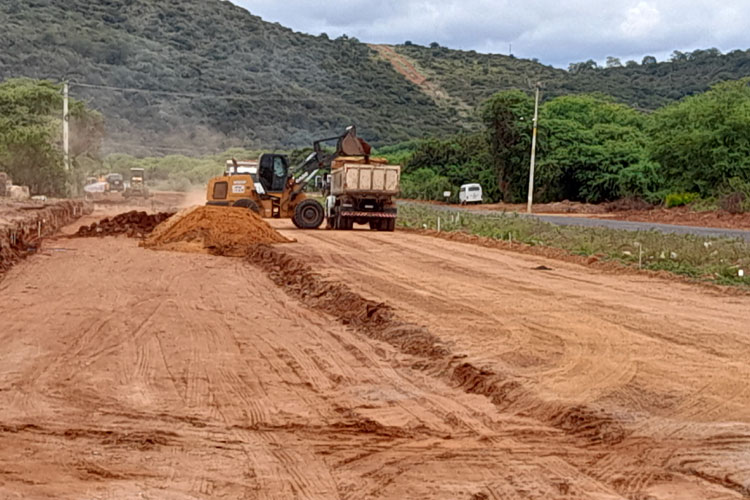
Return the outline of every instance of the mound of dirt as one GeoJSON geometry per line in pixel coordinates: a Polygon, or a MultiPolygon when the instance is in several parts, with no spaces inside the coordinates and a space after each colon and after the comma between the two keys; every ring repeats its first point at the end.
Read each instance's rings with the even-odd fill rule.
{"type": "Polygon", "coordinates": [[[253,212],[244,208],[199,206],[186,209],[178,213],[157,227],[150,236],[141,243],[142,247],[158,250],[164,250],[232,256],[245,256],[248,247],[259,244],[285,243],[290,241],[279,233],[253,212]]]}
{"type": "Polygon", "coordinates": [[[130,237],[141,238],[152,232],[157,226],[174,215],[174,212],[162,212],[155,214],[149,214],[144,211],[133,211],[123,213],[110,218],[105,218],[88,226],[81,226],[74,237],[100,237],[124,234],[130,237]]]}

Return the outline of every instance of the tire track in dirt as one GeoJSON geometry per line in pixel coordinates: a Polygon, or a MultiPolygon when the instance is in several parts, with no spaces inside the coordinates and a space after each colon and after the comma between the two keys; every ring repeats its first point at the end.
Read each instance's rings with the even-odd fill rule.
{"type": "MultiPolygon", "coordinates": [[[[660,374],[661,367],[650,364],[647,358],[633,357],[630,353],[617,363],[625,368],[618,375],[606,370],[589,381],[585,379],[576,385],[588,390],[599,382],[605,390],[591,393],[581,392],[572,399],[599,400],[632,432],[640,434],[645,432],[648,437],[642,439],[634,435],[611,447],[615,450],[610,455],[614,465],[608,474],[597,476],[600,480],[616,485],[619,492],[628,496],[638,495],[636,490],[666,489],[661,484],[668,479],[674,483],[676,475],[684,474],[701,477],[681,467],[673,458],[688,450],[701,458],[697,462],[697,471],[715,469],[713,455],[721,456],[722,470],[731,470],[743,477],[737,484],[750,484],[750,474],[740,465],[745,460],[732,459],[734,451],[728,445],[716,450],[704,442],[692,440],[697,428],[692,424],[687,424],[682,434],[690,441],[662,441],[664,436],[683,426],[681,419],[692,418],[679,411],[669,392],[640,395],[645,383],[648,389],[654,384],[654,377],[680,384],[688,381],[672,378],[668,373],[660,374]],[[639,389],[638,393],[632,392],[629,406],[624,404],[627,400],[614,397],[615,392],[629,386],[639,389]],[[618,480],[628,469],[633,471],[634,480],[618,480]],[[654,454],[631,451],[650,447],[657,449],[654,454]],[[655,418],[649,415],[660,408],[664,418],[655,418]],[[649,469],[637,464],[654,463],[649,469]]],[[[493,259],[487,253],[478,260],[474,256],[487,250],[468,251],[465,244],[451,244],[451,255],[441,252],[424,238],[390,236],[390,240],[365,232],[340,233],[293,233],[304,245],[314,241],[313,252],[307,247],[304,258],[308,262],[333,262],[334,266],[322,266],[321,273],[328,278],[336,280],[343,276],[368,296],[374,296],[381,300],[393,299],[393,291],[413,289],[406,305],[399,307],[399,313],[404,312],[410,318],[423,301],[417,299],[425,284],[429,287],[441,280],[446,291],[450,288],[451,272],[442,272],[429,282],[414,282],[415,278],[426,275],[418,271],[430,264],[435,257],[450,258],[452,264],[466,255],[475,265],[467,275],[480,277],[493,259]],[[395,278],[389,286],[379,280],[380,275],[395,278]],[[407,268],[411,269],[405,281],[398,273],[407,268]],[[366,267],[358,266],[357,259],[365,259],[369,261],[366,267]]],[[[687,318],[694,322],[697,315],[703,316],[699,322],[691,324],[689,329],[671,328],[663,329],[653,322],[656,310],[651,311],[649,301],[669,306],[675,303],[657,293],[638,294],[646,300],[638,305],[624,304],[613,310],[606,293],[585,302],[585,316],[599,310],[617,311],[612,321],[599,322],[605,326],[580,335],[587,340],[581,343],[565,339],[568,368],[560,370],[560,364],[551,371],[555,379],[562,379],[576,373],[598,367],[596,356],[605,355],[606,364],[613,355],[620,356],[633,350],[626,340],[629,336],[640,336],[639,343],[647,345],[653,353],[667,353],[659,343],[677,341],[672,349],[681,358],[687,357],[699,372],[706,369],[704,364],[697,364],[698,359],[726,367],[727,356],[737,358],[727,347],[746,351],[746,341],[737,336],[729,337],[727,345],[716,342],[716,333],[709,337],[699,330],[703,324],[714,324],[714,332],[721,330],[721,323],[725,323],[736,332],[736,316],[720,313],[715,303],[706,308],[683,308],[670,309],[670,316],[678,315],[680,327],[685,326],[687,318]],[[704,337],[710,344],[701,343],[704,337]],[[579,351],[568,351],[576,346],[579,351]],[[586,364],[577,367],[584,360],[586,364]],[[621,338],[617,331],[622,330],[621,338]]],[[[704,418],[726,418],[727,411],[732,412],[748,407],[743,399],[744,392],[731,388],[747,384],[741,384],[743,368],[734,374],[736,362],[730,362],[730,371],[720,370],[721,377],[712,377],[712,393],[697,397],[697,407],[702,409],[704,418]],[[726,375],[739,384],[727,384],[726,375]]],[[[540,333],[555,333],[553,325],[572,324],[565,314],[556,319],[539,323],[534,328],[540,333]]],[[[574,412],[558,414],[556,425],[576,427],[581,417],[574,412]]],[[[624,281],[615,282],[615,290],[606,292],[611,296],[616,293],[626,296],[631,293],[634,284],[624,281]]],[[[522,397],[510,402],[509,410],[517,411],[530,402],[522,397]]],[[[529,270],[535,261],[545,261],[538,258],[515,258],[506,260],[526,261],[529,270]]],[[[568,272],[565,268],[556,279],[559,283],[551,291],[565,283],[568,272]]],[[[512,292],[522,294],[532,292],[537,287],[526,285],[512,292]]],[[[594,275],[590,280],[598,288],[607,278],[594,275]]],[[[571,288],[567,293],[584,296],[587,290],[583,288],[571,288]]],[[[731,298],[720,309],[726,309],[742,299],[731,298]]],[[[457,298],[460,305],[477,303],[462,296],[457,298]]],[[[513,268],[511,277],[502,276],[501,282],[512,282],[517,270],[513,268]]],[[[632,279],[641,286],[659,280],[632,279]]],[[[475,285],[482,289],[494,281],[483,280],[475,285]]],[[[723,498],[726,493],[719,493],[716,489],[710,498],[723,498]]],[[[543,405],[532,410],[531,414],[547,411],[543,405]]],[[[539,376],[546,373],[536,371],[532,365],[529,374],[539,376]]],[[[471,359],[484,359],[483,354],[473,353],[471,359]]],[[[552,263],[556,267],[571,268],[569,264],[552,263]]],[[[297,254],[296,245],[286,248],[293,254],[297,254]]],[[[575,327],[578,331],[587,322],[577,322],[575,327]]],[[[698,302],[702,300],[687,294],[688,300],[698,302]]],[[[720,432],[720,427],[711,426],[711,433],[720,432]]],[[[690,292],[691,286],[677,285],[682,289],[690,292]]],[[[454,314],[447,323],[455,325],[454,314]]],[[[521,382],[537,385],[533,379],[521,382]]],[[[442,337],[446,329],[438,328],[442,337]]],[[[491,365],[496,368],[498,364],[496,359],[491,365]]],[[[554,295],[557,303],[561,295],[554,295]]],[[[502,289],[494,288],[503,296],[502,289]]],[[[502,345],[492,350],[503,350],[502,345]]],[[[689,370],[685,373],[689,376],[694,372],[689,370]]],[[[452,340],[458,336],[447,335],[452,340]]],[[[692,287],[693,293],[701,292],[692,287]]],[[[532,346],[538,348],[538,340],[532,346]]],[[[670,322],[661,320],[665,326],[670,322]]],[[[516,365],[511,373],[518,371],[516,365]]],[[[554,396],[548,389],[544,392],[554,396]]],[[[464,345],[457,340],[455,345],[464,345]]],[[[441,324],[433,320],[431,324],[441,324]]]]}
{"type": "Polygon", "coordinates": [[[625,439],[625,430],[615,418],[600,408],[589,408],[584,405],[556,408],[524,388],[521,382],[511,379],[506,375],[479,368],[468,362],[463,362],[438,339],[425,329],[416,325],[407,323],[397,317],[388,305],[368,300],[354,293],[344,284],[326,280],[302,262],[286,253],[267,246],[259,245],[248,252],[248,261],[266,270],[272,280],[291,295],[299,298],[309,305],[333,315],[345,324],[351,325],[371,337],[388,343],[410,355],[423,358],[422,369],[448,379],[468,393],[484,395],[500,408],[506,409],[519,399],[530,399],[535,403],[527,408],[534,416],[564,431],[588,440],[593,444],[615,445],[625,439]]]}
{"type": "MultiPolygon", "coordinates": [[[[626,498],[668,498],[653,488],[666,488],[657,475],[667,468],[673,476],[670,484],[689,489],[692,498],[726,498],[740,494],[693,475],[731,470],[726,449],[739,464],[744,442],[743,425],[711,442],[714,428],[707,424],[704,439],[697,439],[690,425],[678,432],[667,418],[657,432],[669,437],[658,440],[636,427],[632,436],[618,445],[603,448],[531,418],[508,413],[481,394],[485,386],[441,376],[452,363],[483,367],[473,356],[438,363],[385,342],[414,331],[392,330],[381,340],[357,332],[357,322],[343,325],[332,316],[291,299],[261,271],[238,260],[206,256],[145,252],[129,240],[108,239],[71,242],[71,252],[27,261],[13,271],[0,295],[0,316],[8,320],[8,331],[0,331],[0,406],[0,497],[80,499],[90,497],[135,498],[141,494],[157,498],[483,498],[626,498]],[[68,352],[91,316],[115,318],[90,340],[91,345],[57,367],[55,377],[41,377],[27,397],[35,406],[30,412],[12,402],[19,397],[18,382],[24,375],[68,352]],[[151,311],[150,301],[163,302],[161,310],[136,334],[139,325],[151,311]],[[613,457],[602,480],[596,477],[598,458],[613,457]],[[148,384],[133,376],[142,358],[148,384]],[[626,495],[613,485],[619,476],[622,489],[642,488],[626,495]],[[88,271],[62,280],[68,269],[88,271]],[[23,293],[28,285],[39,287],[32,293],[23,293]]],[[[531,361],[525,365],[529,375],[509,378],[536,387],[531,361]]],[[[465,341],[454,337],[444,344],[449,352],[459,352],[465,341]]],[[[402,347],[417,354],[423,346],[411,340],[402,347]]],[[[495,345],[488,341],[482,360],[490,360],[495,345]]],[[[546,350],[558,352],[560,340],[552,340],[546,350]]],[[[546,324],[541,323],[533,341],[538,343],[546,324]]],[[[470,340],[471,327],[461,334],[470,340]]],[[[422,277],[416,281],[436,288],[422,277]]]]}

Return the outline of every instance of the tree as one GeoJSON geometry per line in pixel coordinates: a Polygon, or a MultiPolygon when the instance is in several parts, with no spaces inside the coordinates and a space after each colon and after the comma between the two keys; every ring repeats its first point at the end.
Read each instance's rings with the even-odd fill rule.
{"type": "Polygon", "coordinates": [[[626,60],[625,66],[629,68],[635,67],[639,66],[638,65],[637,61],[633,60],[628,60],[627,62],[626,60]]]}
{"type": "Polygon", "coordinates": [[[746,182],[750,182],[750,77],[736,81],[718,84],[706,93],[689,97],[678,103],[667,106],[654,113],[650,129],[652,158],[661,164],[673,190],[696,192],[708,196],[717,194],[718,188],[727,180],[736,177],[746,182]]]}
{"type": "Polygon", "coordinates": [[[658,167],[648,160],[647,137],[644,131],[646,118],[643,114],[603,96],[583,95],[558,97],[545,103],[540,113],[540,156],[537,187],[540,199],[547,201],[562,199],[595,202],[617,199],[624,196],[648,196],[653,189],[659,189],[658,167]]]}
{"type": "Polygon", "coordinates": [[[657,64],[657,59],[653,56],[649,55],[645,55],[643,59],[641,64],[645,66],[646,65],[657,64]]]}
{"type": "Polygon", "coordinates": [[[521,91],[513,90],[496,94],[483,104],[480,113],[486,128],[486,134],[491,156],[491,162],[494,172],[495,183],[499,188],[503,201],[516,202],[524,200],[528,191],[527,184],[534,103],[532,96],[521,91]]]}
{"type": "Polygon", "coordinates": [[[445,177],[438,175],[434,170],[427,168],[420,168],[410,174],[406,175],[402,178],[401,187],[402,196],[412,199],[435,200],[442,200],[444,192],[448,191],[455,192],[452,187],[450,181],[445,177]]]}
{"type": "Polygon", "coordinates": [[[569,66],[568,71],[572,73],[579,73],[587,71],[592,71],[598,69],[598,65],[595,61],[590,59],[590,60],[583,62],[571,63],[569,66]]]}
{"type": "MultiPolygon", "coordinates": [[[[0,171],[6,171],[16,183],[28,185],[32,193],[60,196],[65,194],[67,176],[64,168],[60,142],[62,101],[60,86],[47,81],[37,81],[26,79],[13,79],[0,83],[0,171]]],[[[70,108],[72,140],[71,145],[71,155],[74,171],[83,159],[98,159],[98,151],[103,131],[101,115],[86,109],[82,103],[71,99],[70,108]]]]}
{"type": "Polygon", "coordinates": [[[617,68],[622,67],[622,64],[620,59],[612,56],[608,56],[606,59],[606,68],[617,68]]]}
{"type": "Polygon", "coordinates": [[[413,148],[409,157],[405,162],[405,174],[410,175],[418,169],[428,168],[449,181],[452,191],[456,192],[459,186],[466,183],[478,182],[483,183],[485,198],[495,201],[500,199],[498,184],[491,162],[485,135],[478,133],[473,134],[461,134],[445,139],[430,139],[421,141],[413,148]]]}
{"type": "Polygon", "coordinates": [[[685,53],[677,50],[674,50],[670,57],[670,61],[673,62],[687,61],[688,59],[688,54],[685,53]]]}

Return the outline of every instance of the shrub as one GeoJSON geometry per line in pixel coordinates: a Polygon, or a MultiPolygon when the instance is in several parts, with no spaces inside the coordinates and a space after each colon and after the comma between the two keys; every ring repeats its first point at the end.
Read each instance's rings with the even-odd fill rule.
{"type": "Polygon", "coordinates": [[[734,214],[742,213],[750,211],[750,182],[737,177],[731,177],[720,190],[721,194],[719,201],[719,205],[721,209],[734,214]]]}
{"type": "Polygon", "coordinates": [[[695,193],[684,192],[686,193],[672,193],[668,195],[665,200],[665,207],[670,208],[677,207],[687,205],[696,201],[700,199],[700,194],[695,193]]]}
{"type": "Polygon", "coordinates": [[[455,195],[455,190],[447,178],[439,175],[429,168],[420,168],[412,173],[403,175],[401,181],[401,193],[403,197],[411,199],[434,200],[443,200],[443,192],[450,191],[455,195]]]}

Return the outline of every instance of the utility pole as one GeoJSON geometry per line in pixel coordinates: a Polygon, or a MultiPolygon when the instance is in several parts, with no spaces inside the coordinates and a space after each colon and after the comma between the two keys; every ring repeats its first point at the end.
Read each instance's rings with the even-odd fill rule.
{"type": "Polygon", "coordinates": [[[535,165],[536,147],[538,127],[538,112],[540,93],[540,87],[541,85],[538,81],[536,85],[535,102],[535,106],[533,122],[533,127],[531,151],[528,197],[527,208],[527,213],[532,214],[534,183],[535,165]]]}
{"type": "Polygon", "coordinates": [[[69,85],[67,80],[63,82],[63,142],[64,164],[65,171],[69,173],[70,167],[69,144],[69,85]]]}

